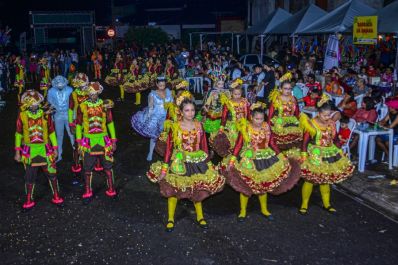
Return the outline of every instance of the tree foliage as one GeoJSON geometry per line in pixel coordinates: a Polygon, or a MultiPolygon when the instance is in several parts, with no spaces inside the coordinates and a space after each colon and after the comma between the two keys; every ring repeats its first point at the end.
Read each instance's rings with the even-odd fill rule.
{"type": "Polygon", "coordinates": [[[125,35],[125,39],[128,44],[130,44],[134,42],[141,45],[145,47],[146,46],[150,45],[152,43],[157,44],[161,44],[165,43],[169,41],[169,37],[167,33],[160,28],[154,27],[130,27],[126,33],[125,35]]]}

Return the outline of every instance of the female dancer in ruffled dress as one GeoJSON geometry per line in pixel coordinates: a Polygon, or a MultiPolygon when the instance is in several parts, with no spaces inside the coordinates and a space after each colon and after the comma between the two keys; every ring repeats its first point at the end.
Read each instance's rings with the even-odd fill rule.
{"type": "Polygon", "coordinates": [[[300,126],[305,130],[302,148],[302,158],[303,162],[301,168],[301,174],[305,181],[302,188],[302,203],[299,212],[302,214],[307,214],[309,201],[313,188],[313,184],[319,184],[323,204],[323,208],[330,213],[337,212],[330,202],[330,184],[338,183],[350,177],[354,169],[354,167],[348,158],[338,146],[338,139],[336,131],[335,123],[330,117],[332,112],[330,104],[320,101],[318,109],[319,113],[316,117],[310,120],[306,115],[302,114],[300,118],[300,126]]]}
{"type": "Polygon", "coordinates": [[[270,96],[269,119],[269,124],[271,125],[271,129],[274,135],[275,142],[281,150],[285,150],[289,149],[293,147],[299,147],[302,140],[302,131],[299,127],[299,109],[298,104],[295,98],[292,94],[292,87],[290,83],[286,81],[281,84],[281,90],[276,89],[272,91],[270,96]]]}
{"type": "Polygon", "coordinates": [[[270,126],[265,121],[264,107],[260,107],[262,103],[255,103],[253,106],[251,123],[243,118],[238,122],[239,135],[232,154],[223,160],[221,166],[221,170],[227,179],[227,183],[240,194],[240,212],[238,216],[238,221],[244,221],[247,215],[246,210],[249,198],[253,195],[257,196],[259,200],[262,214],[265,218],[272,220],[273,218],[267,207],[267,193],[280,194],[290,189],[296,184],[300,177],[300,168],[298,164],[291,164],[288,158],[281,153],[274,141],[270,126]]]}
{"type": "Polygon", "coordinates": [[[170,90],[166,86],[166,80],[162,77],[158,77],[156,83],[156,89],[150,92],[148,99],[148,106],[143,110],[138,112],[132,116],[131,122],[133,129],[141,135],[150,138],[150,143],[149,152],[147,156],[147,161],[152,161],[153,151],[155,147],[156,142],[160,134],[163,130],[163,124],[166,118],[167,113],[165,107],[165,103],[172,102],[173,98],[170,90]]]}
{"type": "Polygon", "coordinates": [[[180,111],[180,106],[184,99],[188,99],[194,101],[194,97],[187,89],[189,85],[187,81],[183,79],[176,87],[176,95],[174,98],[174,102],[166,103],[165,108],[167,112],[166,119],[164,123],[164,127],[162,132],[159,137],[156,143],[155,150],[162,158],[165,154],[166,144],[167,138],[173,122],[181,121],[182,115],[180,111]]]}
{"type": "Polygon", "coordinates": [[[223,105],[223,109],[221,119],[221,126],[217,135],[214,139],[213,144],[213,148],[217,154],[223,157],[229,154],[232,150],[237,139],[239,131],[237,129],[237,124],[241,118],[250,119],[250,104],[246,98],[242,97],[243,92],[242,87],[243,82],[240,78],[231,83],[230,88],[232,94],[230,99],[224,94],[220,95],[221,104],[223,105]]]}
{"type": "Polygon", "coordinates": [[[215,84],[213,88],[208,92],[204,100],[204,105],[202,108],[202,114],[201,112],[202,117],[197,118],[203,122],[204,130],[209,134],[218,133],[221,125],[222,105],[220,99],[220,94],[225,94],[230,99],[230,91],[224,88],[226,75],[222,72],[217,72],[216,74],[212,74],[211,77],[215,84]]]}
{"type": "Polygon", "coordinates": [[[174,123],[167,139],[167,148],[163,163],[159,161],[153,164],[147,174],[148,178],[153,182],[159,183],[161,194],[168,199],[168,219],[166,227],[166,231],[171,232],[174,228],[174,217],[177,201],[180,199],[188,199],[193,202],[196,212],[196,221],[201,228],[207,228],[207,223],[203,216],[202,201],[213,194],[221,191],[225,183],[224,177],[220,175],[218,169],[209,161],[206,135],[200,122],[194,120],[195,114],[195,107],[193,102],[186,98],[181,104],[180,108],[182,115],[182,120],[174,123]]]}

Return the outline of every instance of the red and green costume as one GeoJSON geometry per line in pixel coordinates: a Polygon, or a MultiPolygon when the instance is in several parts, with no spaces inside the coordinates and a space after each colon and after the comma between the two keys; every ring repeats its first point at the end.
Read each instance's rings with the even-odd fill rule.
{"type": "Polygon", "coordinates": [[[237,101],[232,100],[225,96],[225,94],[221,94],[220,97],[223,107],[221,119],[221,124],[219,132],[217,135],[212,135],[214,139],[210,140],[213,142],[213,148],[217,154],[223,157],[231,153],[234,146],[238,137],[239,132],[237,128],[237,124],[242,118],[246,119],[250,119],[250,104],[246,98],[242,98],[237,101]]]}
{"type": "Polygon", "coordinates": [[[59,194],[59,190],[55,160],[54,150],[57,149],[57,141],[53,122],[50,115],[44,113],[43,109],[39,109],[35,112],[33,112],[28,109],[20,112],[18,116],[16,124],[15,145],[15,150],[21,152],[21,160],[25,167],[25,178],[26,200],[22,207],[26,209],[32,207],[36,204],[33,199],[34,187],[39,167],[40,167],[48,178],[53,194],[52,202],[55,204],[62,204],[63,200],[59,194]]]}
{"type": "Polygon", "coordinates": [[[331,193],[330,188],[330,184],[340,183],[351,176],[355,168],[349,159],[340,148],[336,130],[335,122],[331,120],[322,125],[316,117],[310,120],[305,114],[301,114],[300,119],[300,125],[304,132],[302,151],[302,160],[304,161],[301,166],[301,175],[304,180],[302,188],[302,204],[300,209],[300,213],[305,214],[307,213],[310,198],[314,184],[319,186],[324,209],[332,213],[336,211],[331,205],[330,200],[331,193]]]}
{"type": "Polygon", "coordinates": [[[91,198],[93,194],[91,185],[93,170],[98,159],[103,167],[107,178],[108,189],[105,193],[111,197],[117,195],[114,186],[114,176],[112,168],[113,163],[113,159],[112,145],[117,141],[115,131],[112,115],[110,108],[107,108],[101,99],[97,99],[95,103],[88,100],[82,102],[77,109],[76,126],[76,140],[79,145],[79,151],[82,155],[83,159],[83,165],[85,176],[85,192],[83,195],[83,199],[91,198]]]}
{"type": "Polygon", "coordinates": [[[16,74],[15,79],[14,86],[18,88],[18,98],[19,100],[22,93],[25,86],[25,75],[24,66],[20,63],[16,63],[16,74]]]}
{"type": "MultiPolygon", "coordinates": [[[[77,109],[79,108],[80,104],[84,102],[88,97],[86,93],[83,91],[81,87],[76,87],[75,89],[70,96],[69,101],[68,119],[69,125],[72,129],[76,127],[76,123],[77,109]]],[[[72,166],[72,170],[75,174],[81,172],[81,167],[79,154],[77,146],[75,146],[75,149],[73,155],[74,164],[72,166]]]]}
{"type": "Polygon", "coordinates": [[[298,148],[302,142],[303,136],[302,130],[299,127],[299,109],[297,101],[292,95],[288,97],[288,100],[284,100],[280,92],[276,89],[271,92],[270,99],[271,104],[269,110],[269,123],[271,126],[272,132],[274,135],[275,141],[278,146],[281,150],[287,150],[296,147],[298,148]]]}
{"type": "Polygon", "coordinates": [[[46,97],[48,89],[51,87],[50,72],[50,70],[45,62],[40,65],[41,70],[40,71],[40,75],[41,79],[40,84],[40,90],[43,91],[43,96],[46,97]]]}

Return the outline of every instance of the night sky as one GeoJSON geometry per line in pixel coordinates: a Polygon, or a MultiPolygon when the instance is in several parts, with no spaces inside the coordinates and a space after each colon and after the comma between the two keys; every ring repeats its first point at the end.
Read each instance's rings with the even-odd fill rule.
{"type": "MultiPolygon", "coordinates": [[[[29,30],[29,18],[28,13],[30,10],[37,11],[58,10],[56,11],[69,10],[78,10],[82,11],[89,10],[94,10],[96,14],[96,25],[106,25],[110,23],[110,6],[111,0],[67,0],[63,1],[47,0],[0,0],[0,20],[3,26],[8,25],[12,28],[15,34],[24,31],[29,30]]],[[[196,6],[213,11],[234,10],[241,10],[245,5],[245,0],[168,0],[149,0],[145,1],[141,0],[114,0],[115,4],[118,5],[130,3],[137,3],[137,8],[156,7],[181,7],[185,4],[189,6],[196,6]]]]}

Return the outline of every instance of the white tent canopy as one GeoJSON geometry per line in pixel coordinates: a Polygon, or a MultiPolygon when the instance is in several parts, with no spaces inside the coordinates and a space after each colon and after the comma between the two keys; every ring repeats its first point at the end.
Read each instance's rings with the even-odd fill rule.
{"type": "Polygon", "coordinates": [[[378,19],[378,32],[385,33],[398,33],[398,1],[395,1],[390,4],[386,6],[377,13],[378,19]]]}
{"type": "Polygon", "coordinates": [[[315,5],[311,4],[306,7],[276,26],[270,30],[269,34],[282,34],[286,35],[289,34],[293,35],[302,30],[319,19],[325,16],[327,12],[315,5]]]}
{"type": "Polygon", "coordinates": [[[290,13],[283,9],[279,8],[273,12],[266,17],[262,22],[257,25],[255,25],[247,30],[246,34],[252,35],[256,35],[267,34],[276,26],[285,20],[292,16],[290,13]]]}
{"type": "Polygon", "coordinates": [[[317,34],[328,33],[345,32],[351,30],[355,16],[365,16],[374,15],[376,12],[376,10],[363,3],[359,0],[351,0],[346,3],[340,6],[322,18],[297,33],[302,34],[317,34]]]}

